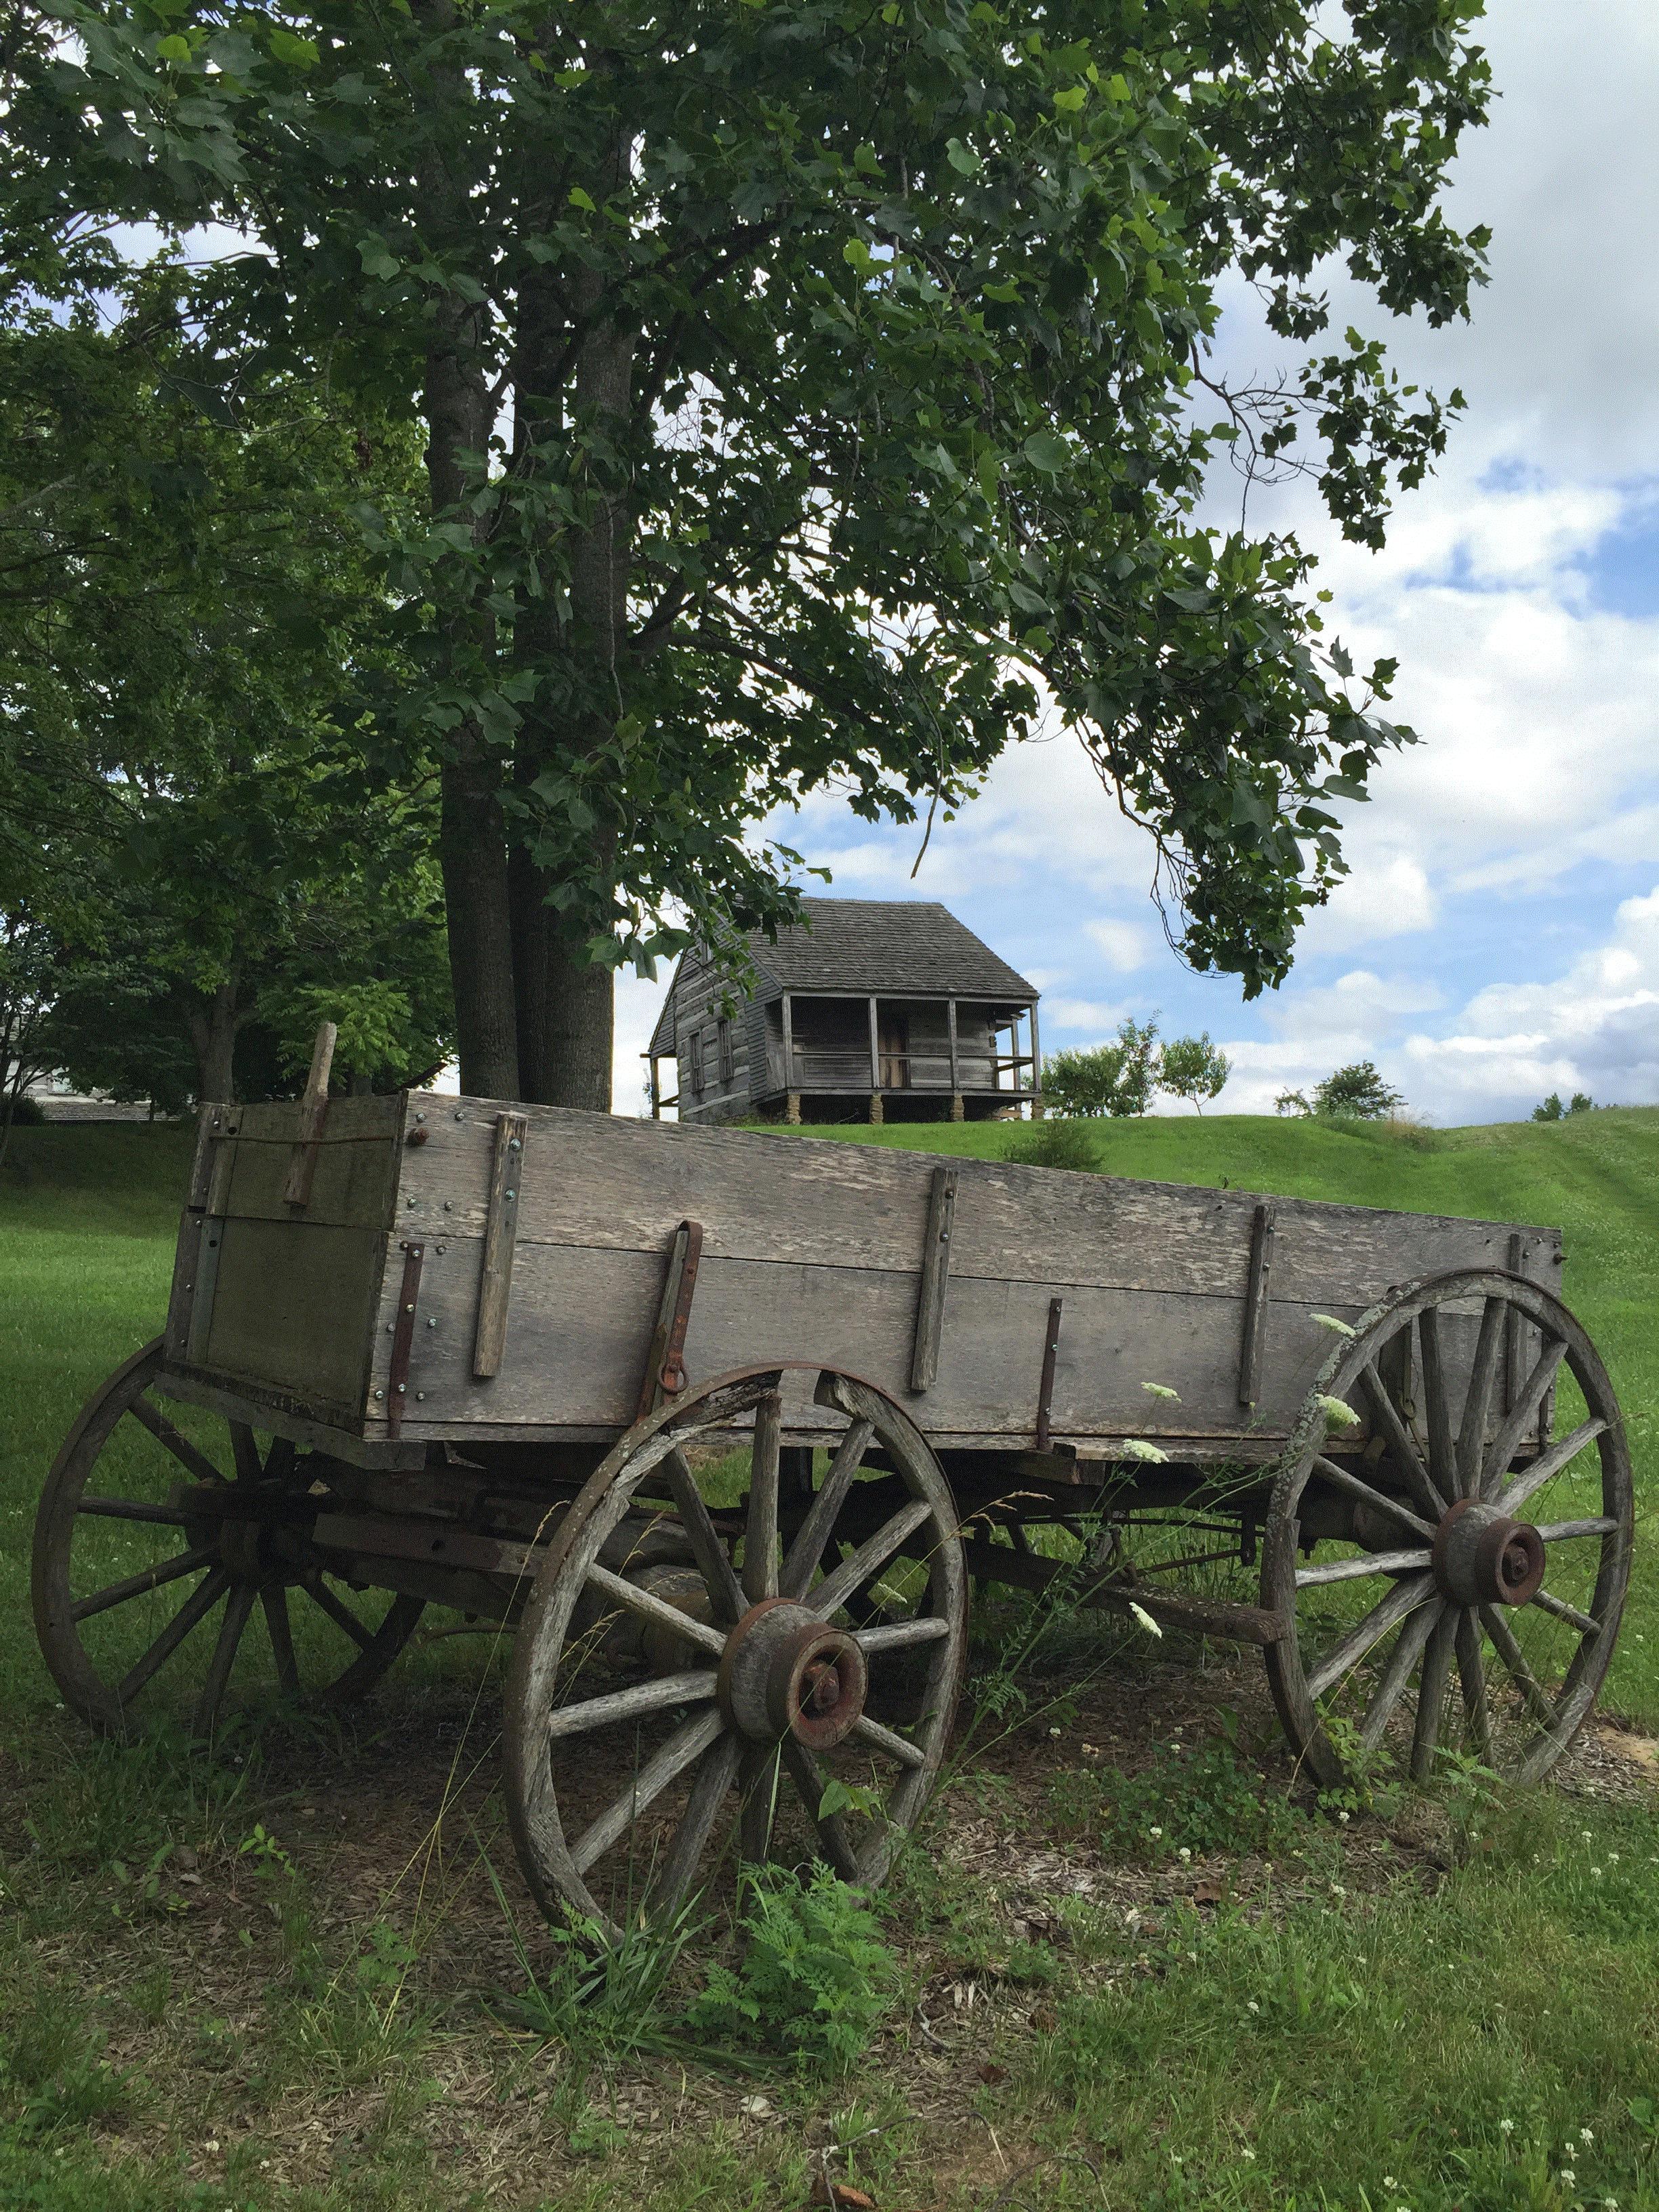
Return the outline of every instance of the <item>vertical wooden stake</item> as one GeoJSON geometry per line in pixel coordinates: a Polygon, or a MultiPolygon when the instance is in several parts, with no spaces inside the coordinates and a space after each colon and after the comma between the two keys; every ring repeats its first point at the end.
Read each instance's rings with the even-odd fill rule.
{"type": "Polygon", "coordinates": [[[1259,1205],[1255,1208],[1243,1328],[1237,1395],[1240,1405],[1253,1406],[1258,1396],[1262,1346],[1267,1304],[1274,1234],[1275,1208],[1271,1205],[1259,1205]]]}
{"type": "MultiPolygon", "coordinates": [[[[1503,1402],[1505,1412],[1512,1407],[1524,1379],[1522,1366],[1522,1317],[1517,1307],[1506,1306],[1504,1356],[1504,1376],[1503,1402]]],[[[1509,1273],[1523,1277],[1527,1272],[1524,1242],[1519,1232],[1512,1232],[1509,1237],[1506,1266],[1509,1273]]]]}
{"type": "Polygon", "coordinates": [[[958,1171],[955,1166],[941,1166],[933,1171],[923,1254],[913,1348],[910,1388],[915,1391],[927,1391],[936,1379],[942,1334],[942,1324],[950,1263],[950,1250],[958,1171]]]}
{"type": "Polygon", "coordinates": [[[519,1113],[506,1113],[497,1118],[484,1235],[472,1370],[475,1379],[487,1379],[499,1372],[505,1346],[527,1116],[519,1113]]]}
{"type": "Polygon", "coordinates": [[[1048,1452],[1050,1443],[1050,1416],[1063,1304],[1061,1297],[1056,1297],[1051,1300],[1048,1310],[1036,1424],[1036,1446],[1038,1451],[1048,1452]]]}
{"type": "Polygon", "coordinates": [[[317,1152],[327,1114],[329,1082],[337,1031],[335,1023],[325,1020],[317,1030],[309,1075],[301,1101],[296,1139],[291,1155],[283,1194],[285,1204],[301,1209],[308,1204],[315,1168],[317,1152]]]}

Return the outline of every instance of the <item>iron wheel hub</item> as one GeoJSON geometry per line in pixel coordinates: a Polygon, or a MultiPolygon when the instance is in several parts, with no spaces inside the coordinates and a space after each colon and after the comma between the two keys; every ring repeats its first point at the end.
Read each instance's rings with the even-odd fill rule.
{"type": "Polygon", "coordinates": [[[865,1656],[853,1638],[793,1601],[774,1597],[757,1602],[731,1629],[719,1672],[718,1697],[732,1726],[752,1741],[775,1742],[788,1735],[815,1753],[828,1750],[846,1738],[863,1714],[868,1678],[865,1656]]]}
{"type": "Polygon", "coordinates": [[[1547,1549],[1536,1527],[1503,1513],[1498,1506],[1467,1498],[1453,1504],[1440,1522],[1432,1547],[1432,1570],[1440,1592],[1460,1605],[1522,1607],[1528,1603],[1543,1583],[1547,1549]]]}

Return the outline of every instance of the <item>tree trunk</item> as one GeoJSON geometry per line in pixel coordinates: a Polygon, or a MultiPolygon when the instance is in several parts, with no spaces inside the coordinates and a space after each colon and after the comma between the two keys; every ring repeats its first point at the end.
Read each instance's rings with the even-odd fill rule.
{"type": "Polygon", "coordinates": [[[198,1068],[197,1103],[229,1103],[234,1100],[234,1048],[239,1025],[237,1006],[238,986],[234,979],[220,986],[210,999],[199,1000],[189,1016],[189,1026],[198,1068]]]}
{"type": "MultiPolygon", "coordinates": [[[[470,1094],[511,1098],[520,1095],[506,832],[500,807],[501,761],[470,716],[452,732],[441,770],[440,858],[444,884],[461,1090],[470,1094]]],[[[423,401],[428,434],[426,461],[434,520],[460,520],[480,541],[487,520],[462,504],[471,487],[469,469],[485,457],[493,419],[488,382],[488,310],[452,292],[438,295],[426,358],[423,401]]],[[[474,584],[440,609],[438,623],[445,673],[459,691],[494,683],[495,624],[474,584]]],[[[422,176],[435,235],[470,230],[475,220],[459,182],[437,152],[448,134],[434,129],[422,176]]],[[[459,105],[473,96],[462,71],[441,64],[430,71],[431,81],[441,100],[459,105]]],[[[416,12],[425,28],[440,37],[453,28],[457,15],[452,0],[421,0],[416,12]]]]}

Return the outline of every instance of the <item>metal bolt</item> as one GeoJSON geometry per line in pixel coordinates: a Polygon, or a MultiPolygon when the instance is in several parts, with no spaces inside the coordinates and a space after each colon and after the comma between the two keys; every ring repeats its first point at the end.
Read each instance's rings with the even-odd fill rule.
{"type": "Polygon", "coordinates": [[[435,1317],[428,1317],[426,1325],[430,1329],[435,1329],[438,1324],[435,1317]]]}
{"type": "Polygon", "coordinates": [[[465,1120],[464,1113],[458,1109],[453,1112],[453,1121],[459,1123],[465,1120]]]}
{"type": "Polygon", "coordinates": [[[378,1388],[374,1393],[374,1399],[378,1401],[384,1399],[385,1390],[378,1388]]]}
{"type": "Polygon", "coordinates": [[[405,1395],[406,1389],[406,1385],[400,1383],[396,1386],[398,1395],[405,1395]]]}
{"type": "Polygon", "coordinates": [[[452,1211],[452,1202],[447,1200],[442,1202],[442,1210],[447,1211],[452,1211]]]}
{"type": "Polygon", "coordinates": [[[436,1254],[440,1255],[445,1255],[447,1251],[447,1246],[440,1243],[435,1248],[436,1254]]]}
{"type": "Polygon", "coordinates": [[[386,1325],[386,1334],[395,1334],[395,1323],[390,1323],[386,1325]]]}
{"type": "Polygon", "coordinates": [[[185,1291],[188,1292],[193,1290],[193,1282],[186,1282],[184,1287],[185,1291]]]}
{"type": "Polygon", "coordinates": [[[521,1148],[521,1140],[516,1138],[509,1140],[508,1149],[512,1152],[519,1152],[521,1148]]]}
{"type": "Polygon", "coordinates": [[[412,1314],[415,1310],[414,1303],[410,1302],[405,1304],[404,1310],[405,1312],[412,1314]]]}
{"type": "Polygon", "coordinates": [[[414,1118],[416,1122],[423,1122],[425,1118],[424,1112],[418,1112],[415,1115],[414,1118]]]}
{"type": "Polygon", "coordinates": [[[426,1394],[422,1391],[418,1391],[415,1394],[418,1401],[423,1401],[426,1394]]]}
{"type": "Polygon", "coordinates": [[[412,1209],[416,1206],[416,1200],[412,1195],[406,1200],[406,1205],[408,1208],[412,1209]]]}
{"type": "Polygon", "coordinates": [[[507,1188],[504,1194],[506,1200],[514,1200],[516,1197],[516,1191],[513,1188],[507,1188]]]}

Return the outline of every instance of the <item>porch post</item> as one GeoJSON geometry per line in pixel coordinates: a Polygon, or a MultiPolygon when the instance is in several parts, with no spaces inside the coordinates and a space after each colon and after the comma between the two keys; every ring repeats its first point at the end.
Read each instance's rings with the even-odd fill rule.
{"type": "Polygon", "coordinates": [[[878,1000],[872,994],[868,1001],[871,1097],[869,1119],[872,1123],[879,1123],[884,1120],[880,1073],[878,1000]]]}
{"type": "Polygon", "coordinates": [[[786,1124],[799,1126],[801,1121],[801,1100],[795,1065],[793,1034],[791,995],[787,992],[781,996],[781,1022],[786,1097],[786,1124]]]}
{"type": "Polygon", "coordinates": [[[951,998],[947,1003],[947,1025],[949,1045],[949,1067],[951,1121],[960,1121],[965,1119],[965,1106],[959,1078],[957,1002],[951,998]]]}
{"type": "Polygon", "coordinates": [[[651,1055],[648,1060],[648,1084],[652,1120],[658,1121],[661,1120],[661,1101],[658,1057],[651,1055]]]}
{"type": "Polygon", "coordinates": [[[1031,1119],[1037,1120],[1044,1117],[1041,1084],[1042,1073],[1037,1011],[1035,1000],[1029,1008],[1031,1060],[1031,1119]]]}

